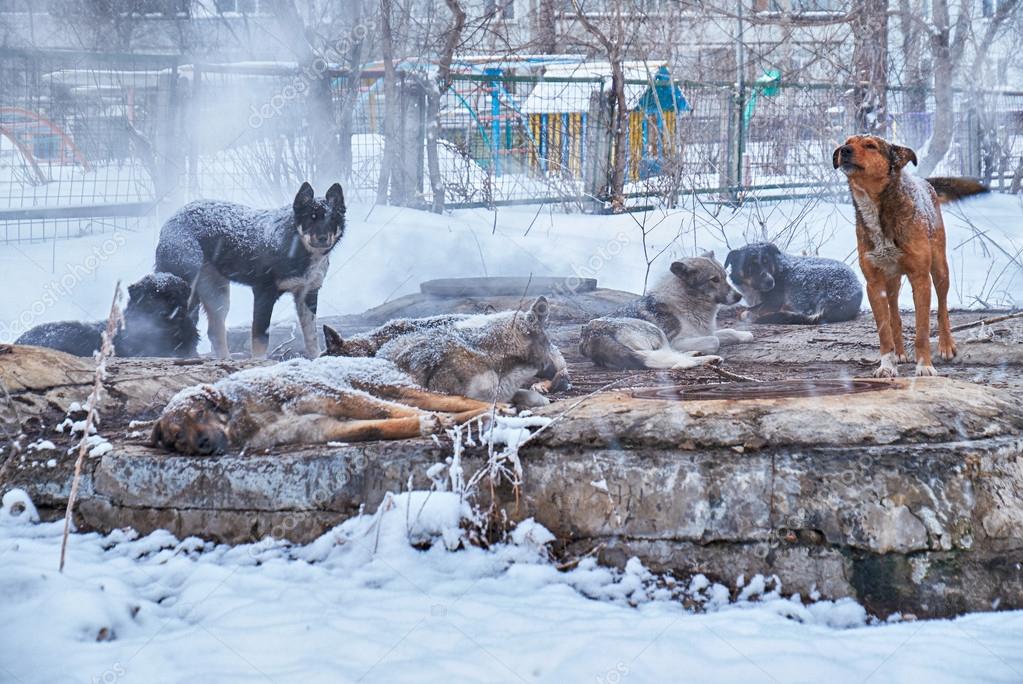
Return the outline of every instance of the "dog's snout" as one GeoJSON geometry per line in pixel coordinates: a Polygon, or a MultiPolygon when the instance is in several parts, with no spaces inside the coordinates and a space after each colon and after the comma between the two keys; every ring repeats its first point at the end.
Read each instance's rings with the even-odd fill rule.
{"type": "Polygon", "coordinates": [[[843,145],[840,149],[840,154],[842,158],[847,158],[851,157],[853,153],[853,148],[849,145],[843,145]]]}
{"type": "Polygon", "coordinates": [[[727,299],[729,304],[736,304],[742,299],[742,295],[738,291],[731,289],[728,295],[727,299]]]}

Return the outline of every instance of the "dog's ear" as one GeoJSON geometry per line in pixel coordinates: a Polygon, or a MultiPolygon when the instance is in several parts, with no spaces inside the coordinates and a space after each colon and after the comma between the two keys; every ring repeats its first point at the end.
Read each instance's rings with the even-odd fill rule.
{"type": "Polygon", "coordinates": [[[670,271],[679,278],[687,278],[692,272],[692,268],[682,261],[675,261],[670,266],[670,271]]]}
{"type": "Polygon", "coordinates": [[[712,250],[702,253],[700,257],[706,258],[711,260],[715,260],[715,255],[713,250],[712,250]]]}
{"type": "Polygon", "coordinates": [[[334,329],[327,325],[323,325],[323,330],[325,342],[325,350],[323,353],[324,356],[345,356],[345,344],[341,335],[334,329]]]}
{"type": "Polygon", "coordinates": [[[738,261],[738,250],[731,250],[726,257],[725,261],[723,265],[726,269],[732,266],[736,266],[738,261]]]}
{"type": "Polygon", "coordinates": [[[840,165],[840,157],[841,145],[840,147],[836,147],[833,153],[833,168],[838,169],[840,165]]]}
{"type": "Polygon", "coordinates": [[[334,214],[344,214],[346,210],[342,187],[339,183],[334,183],[328,190],[325,197],[328,204],[334,214]]]}
{"type": "Polygon", "coordinates": [[[142,285],[142,280],[129,285],[128,290],[128,297],[130,302],[134,302],[137,304],[139,299],[143,296],[142,285]]]}
{"type": "Polygon", "coordinates": [[[293,209],[296,214],[306,213],[315,205],[315,195],[312,186],[307,182],[304,181],[294,199],[293,205],[293,209]]]}
{"type": "Polygon", "coordinates": [[[916,154],[911,148],[897,145],[891,145],[889,149],[889,156],[891,165],[895,170],[900,170],[912,161],[915,167],[918,163],[916,154]]]}
{"type": "Polygon", "coordinates": [[[535,299],[530,308],[528,319],[536,328],[545,328],[547,324],[549,316],[549,306],[548,301],[544,296],[540,296],[535,299]]]}

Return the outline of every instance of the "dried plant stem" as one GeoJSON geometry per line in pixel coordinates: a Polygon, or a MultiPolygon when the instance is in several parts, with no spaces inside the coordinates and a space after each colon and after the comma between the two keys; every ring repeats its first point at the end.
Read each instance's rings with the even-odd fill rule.
{"type": "Polygon", "coordinates": [[[106,328],[102,335],[102,344],[97,356],[93,387],[87,402],[87,412],[83,434],[79,445],[72,484],[66,509],[59,565],[59,572],[63,572],[66,556],[66,551],[74,505],[77,497],[84,460],[88,450],[89,438],[96,420],[107,360],[114,354],[113,340],[119,327],[123,321],[120,303],[122,295],[120,281],[115,284],[115,290],[106,328]]]}
{"type": "MultiPolygon", "coordinates": [[[[951,327],[951,333],[974,328],[984,325],[988,325],[1018,318],[1023,318],[1023,311],[1019,311],[999,316],[993,317],[951,327]]],[[[936,330],[931,336],[933,337],[937,335],[936,330]]]]}
{"type": "Polygon", "coordinates": [[[720,377],[737,382],[762,382],[756,378],[735,373],[719,367],[715,365],[708,365],[709,369],[720,377]]]}

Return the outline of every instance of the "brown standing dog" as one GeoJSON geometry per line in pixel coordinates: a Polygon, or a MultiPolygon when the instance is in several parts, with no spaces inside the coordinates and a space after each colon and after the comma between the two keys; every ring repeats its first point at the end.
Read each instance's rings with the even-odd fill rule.
{"type": "Polygon", "coordinates": [[[909,148],[892,144],[877,136],[855,135],[833,153],[833,165],[847,176],[855,210],[859,262],[867,284],[867,294],[880,338],[881,363],[873,374],[878,377],[893,377],[898,374],[897,363],[908,361],[904,346],[898,300],[902,276],[907,275],[912,288],[916,320],[914,344],[917,376],[937,375],[932,363],[929,336],[929,325],[932,279],[938,298],[938,354],[946,361],[956,357],[957,349],[951,334],[947,302],[949,271],[946,255],[946,238],[939,204],[986,192],[987,188],[974,180],[955,178],[919,178],[904,170],[908,162],[917,163],[915,152],[909,148]]]}

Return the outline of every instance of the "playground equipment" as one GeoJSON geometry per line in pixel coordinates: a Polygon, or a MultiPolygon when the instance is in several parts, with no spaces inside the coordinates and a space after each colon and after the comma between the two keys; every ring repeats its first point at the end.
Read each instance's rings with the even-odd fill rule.
{"type": "Polygon", "coordinates": [[[49,178],[40,163],[67,165],[78,163],[86,172],[90,168],[87,160],[68,135],[58,126],[40,114],[16,107],[0,107],[0,135],[8,139],[19,153],[30,172],[31,180],[37,184],[48,183],[49,178]]]}

